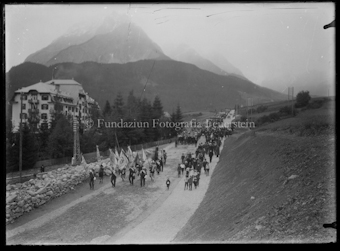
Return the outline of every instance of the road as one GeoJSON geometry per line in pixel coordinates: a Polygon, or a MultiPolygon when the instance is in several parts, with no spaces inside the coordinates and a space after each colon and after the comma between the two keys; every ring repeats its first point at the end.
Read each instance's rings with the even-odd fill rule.
{"type": "Polygon", "coordinates": [[[177,167],[182,153],[195,150],[194,145],[180,145],[176,148],[173,143],[161,148],[166,150],[168,154],[168,160],[163,172],[156,176],[154,182],[147,178],[145,187],[141,188],[138,178],[133,186],[127,181],[122,181],[118,177],[115,189],[110,184],[109,177],[105,177],[103,185],[96,183],[94,192],[89,190],[88,184],[82,184],[73,193],[65,195],[56,199],[18,219],[15,225],[6,227],[6,239],[8,245],[17,244],[96,244],[109,243],[170,243],[179,230],[184,226],[201,202],[208,187],[211,175],[219,158],[213,158],[210,176],[201,175],[200,186],[192,191],[184,191],[184,182],[183,177],[177,178],[177,167]],[[165,180],[169,177],[171,181],[170,190],[166,189],[165,180]]]}

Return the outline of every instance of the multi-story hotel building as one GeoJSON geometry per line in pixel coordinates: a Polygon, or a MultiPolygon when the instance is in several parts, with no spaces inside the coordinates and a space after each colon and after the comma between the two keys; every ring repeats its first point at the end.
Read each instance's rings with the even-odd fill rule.
{"type": "Polygon", "coordinates": [[[77,116],[81,122],[89,118],[91,113],[91,110],[99,107],[97,103],[84,90],[81,84],[71,79],[64,80],[62,79],[53,79],[47,82],[40,82],[27,87],[22,88],[15,91],[12,101],[12,119],[13,131],[17,131],[19,129],[20,121],[20,115],[22,118],[22,122],[38,128],[45,127],[49,127],[55,112],[55,105],[60,103],[60,110],[66,115],[77,116]],[[22,103],[22,109],[20,106],[22,103]]]}

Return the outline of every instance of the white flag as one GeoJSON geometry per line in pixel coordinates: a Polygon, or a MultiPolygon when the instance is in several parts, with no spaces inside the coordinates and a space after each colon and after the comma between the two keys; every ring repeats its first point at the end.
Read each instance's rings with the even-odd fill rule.
{"type": "Polygon", "coordinates": [[[142,149],[142,159],[144,163],[147,159],[147,157],[145,153],[144,149],[142,149]]]}
{"type": "Polygon", "coordinates": [[[128,146],[128,150],[127,155],[129,162],[133,162],[134,158],[133,153],[130,147],[131,146],[128,146]]]}
{"type": "Polygon", "coordinates": [[[111,149],[109,149],[110,153],[110,157],[109,155],[110,161],[111,163],[114,168],[117,164],[117,158],[111,149]]]}
{"type": "Polygon", "coordinates": [[[129,162],[127,158],[123,152],[121,152],[118,162],[118,165],[119,169],[122,169],[126,167],[128,163],[129,162]]]}
{"type": "Polygon", "coordinates": [[[118,160],[120,156],[120,155],[117,150],[115,147],[115,155],[117,162],[118,160]]]}

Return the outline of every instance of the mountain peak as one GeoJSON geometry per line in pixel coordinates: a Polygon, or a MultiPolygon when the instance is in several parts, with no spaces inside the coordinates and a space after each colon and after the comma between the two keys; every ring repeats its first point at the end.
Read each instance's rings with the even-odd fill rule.
{"type": "Polygon", "coordinates": [[[48,46],[39,51],[28,56],[25,61],[33,62],[48,65],[52,65],[58,63],[67,62],[82,63],[80,62],[90,61],[102,63],[123,63],[132,62],[145,59],[171,59],[164,55],[164,54],[159,46],[153,42],[141,28],[131,22],[131,18],[126,14],[119,14],[112,12],[104,17],[73,25],[65,34],[54,41],[48,46]]]}

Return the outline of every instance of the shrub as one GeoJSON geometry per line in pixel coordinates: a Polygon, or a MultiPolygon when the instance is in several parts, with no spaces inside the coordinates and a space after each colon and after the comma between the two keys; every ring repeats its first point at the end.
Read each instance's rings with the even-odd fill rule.
{"type": "Polygon", "coordinates": [[[302,107],[307,106],[311,98],[309,94],[309,91],[302,91],[297,94],[296,99],[295,107],[298,108],[302,107]]]}
{"type": "Polygon", "coordinates": [[[256,122],[256,125],[261,125],[267,122],[270,122],[269,116],[268,115],[264,115],[264,116],[258,118],[256,122]]]}
{"type": "Polygon", "coordinates": [[[322,107],[322,106],[325,101],[326,100],[316,100],[312,102],[307,105],[307,109],[317,109],[321,107],[322,107]]]}
{"type": "Polygon", "coordinates": [[[241,116],[240,118],[240,122],[246,122],[247,118],[246,116],[241,116]]]}
{"type": "Polygon", "coordinates": [[[282,115],[287,115],[292,114],[292,107],[290,106],[286,106],[282,107],[279,111],[282,115]]]}
{"type": "Polygon", "coordinates": [[[279,113],[273,113],[269,114],[269,120],[272,122],[276,121],[280,119],[280,117],[279,113]]]}
{"type": "Polygon", "coordinates": [[[257,107],[256,111],[258,112],[256,113],[260,113],[265,111],[265,109],[266,111],[268,107],[266,106],[260,105],[262,106],[257,107]]]}
{"type": "Polygon", "coordinates": [[[254,113],[258,111],[254,108],[250,108],[248,111],[248,114],[254,113]]]}
{"type": "Polygon", "coordinates": [[[312,136],[321,134],[323,132],[329,128],[330,126],[328,122],[322,121],[308,121],[303,124],[300,130],[300,135],[312,136]]]}

